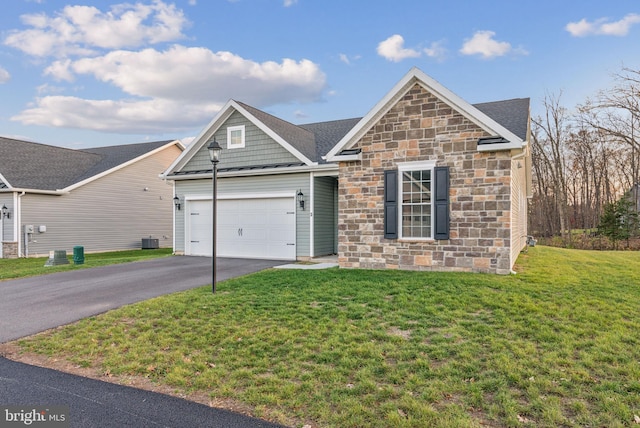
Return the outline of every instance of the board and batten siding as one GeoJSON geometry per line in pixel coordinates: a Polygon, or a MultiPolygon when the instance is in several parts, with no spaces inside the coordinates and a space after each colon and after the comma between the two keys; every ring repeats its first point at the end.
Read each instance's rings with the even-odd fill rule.
{"type": "Polygon", "coordinates": [[[321,256],[337,253],[337,226],[336,221],[337,191],[337,177],[316,177],[314,180],[314,203],[313,210],[314,232],[314,256],[321,256]]]}
{"type": "MultiPolygon", "coordinates": [[[[158,177],[182,151],[174,145],[154,154],[79,187],[67,194],[57,195],[26,194],[22,198],[22,225],[34,225],[34,234],[26,246],[29,256],[45,256],[54,250],[65,250],[70,254],[75,246],[83,246],[86,252],[110,251],[141,248],[141,238],[156,237],[160,247],[172,247],[173,190],[171,183],[163,181],[158,177]],[[47,230],[41,234],[38,230],[42,224],[47,230]]],[[[25,250],[23,242],[23,256],[25,250]]]]}
{"type": "MultiPolygon", "coordinates": [[[[307,206],[311,205],[308,199],[310,192],[310,177],[308,173],[295,173],[291,174],[268,175],[245,177],[219,177],[217,192],[219,199],[232,195],[241,198],[242,194],[254,197],[262,195],[267,197],[271,194],[291,193],[292,197],[300,189],[305,196],[307,206]]],[[[175,192],[185,206],[190,198],[196,198],[200,199],[211,198],[212,190],[212,179],[198,180],[180,180],[175,182],[175,192]]],[[[310,257],[310,212],[308,208],[301,210],[296,203],[296,257],[310,257]]],[[[184,217],[186,212],[186,207],[176,212],[175,225],[175,242],[174,253],[179,254],[184,254],[185,248],[186,226],[184,217]]]]}
{"type": "Polygon", "coordinates": [[[528,214],[527,205],[526,176],[524,159],[512,160],[511,165],[511,259],[511,267],[515,263],[521,250],[526,247],[528,214]]]}
{"type": "MultiPolygon", "coordinates": [[[[218,169],[288,163],[296,163],[301,162],[287,150],[239,113],[235,111],[215,133],[216,140],[223,149],[218,169]],[[245,148],[228,149],[227,142],[227,127],[245,125],[245,148]]],[[[211,170],[211,163],[206,143],[189,161],[181,170],[182,172],[211,170]]]]}

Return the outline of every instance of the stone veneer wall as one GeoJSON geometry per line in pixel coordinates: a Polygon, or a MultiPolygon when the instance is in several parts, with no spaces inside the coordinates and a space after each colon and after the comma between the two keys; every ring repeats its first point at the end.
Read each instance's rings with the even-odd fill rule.
{"type": "Polygon", "coordinates": [[[510,249],[511,160],[509,152],[477,152],[477,139],[489,135],[485,132],[417,84],[354,146],[362,149],[362,161],[340,162],[339,189],[339,263],[341,267],[354,268],[456,271],[468,271],[507,274],[511,270],[510,249]],[[384,170],[396,169],[398,163],[435,159],[438,166],[450,166],[450,239],[437,241],[395,240],[384,239],[383,223],[384,170]]]}
{"type": "Polygon", "coordinates": [[[18,258],[18,243],[16,242],[4,242],[0,243],[3,247],[3,258],[10,259],[18,258]]]}

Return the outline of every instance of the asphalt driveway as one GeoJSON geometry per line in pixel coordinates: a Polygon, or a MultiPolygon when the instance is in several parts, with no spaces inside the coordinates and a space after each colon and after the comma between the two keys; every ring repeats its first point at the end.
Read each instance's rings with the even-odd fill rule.
{"type": "MultiPolygon", "coordinates": [[[[233,428],[277,428],[281,426],[226,410],[209,407],[205,405],[166,395],[68,374],[44,368],[27,365],[5,359],[0,356],[0,410],[5,406],[19,406],[27,412],[34,408],[47,409],[56,406],[65,406],[68,412],[66,416],[67,426],[81,428],[121,428],[125,427],[146,428],[173,427],[177,428],[190,427],[233,428]]],[[[25,424],[7,423],[4,410],[0,414],[0,426],[24,426],[25,424]]],[[[33,428],[45,424],[32,423],[33,428]]]]}
{"type": "MultiPolygon", "coordinates": [[[[173,256],[143,261],[63,272],[28,278],[4,281],[0,281],[0,343],[13,340],[101,313],[124,305],[175,292],[210,284],[212,259],[208,257],[173,256]]],[[[283,261],[217,258],[217,282],[283,264],[283,261]]]]}
{"type": "MultiPolygon", "coordinates": [[[[26,336],[128,304],[165,294],[211,284],[211,258],[175,256],[166,258],[57,273],[37,277],[0,282],[0,343],[26,336]]],[[[54,406],[66,406],[69,412],[66,426],[91,428],[140,427],[185,427],[274,428],[280,426],[222,409],[218,409],[170,396],[120,385],[113,384],[12,361],[0,356],[0,409],[13,405],[23,409],[42,409],[54,406]]],[[[280,261],[235,259],[217,259],[218,281],[255,272],[282,264],[280,261]]],[[[5,426],[6,419],[0,416],[0,426],[5,426]]]]}

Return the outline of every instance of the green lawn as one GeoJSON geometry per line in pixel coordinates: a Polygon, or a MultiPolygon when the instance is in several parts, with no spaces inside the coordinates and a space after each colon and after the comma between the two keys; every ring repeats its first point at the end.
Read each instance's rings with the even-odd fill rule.
{"type": "Polygon", "coordinates": [[[13,279],[75,269],[80,269],[127,262],[138,261],[153,258],[169,256],[173,253],[171,249],[166,248],[164,249],[142,250],[132,250],[90,254],[84,254],[84,263],[75,265],[71,254],[67,258],[71,264],[64,265],[44,266],[49,257],[37,258],[0,259],[0,280],[13,279]]]}
{"type": "Polygon", "coordinates": [[[293,426],[332,427],[544,427],[631,427],[640,417],[640,252],[592,252],[535,246],[519,258],[516,275],[500,276],[477,274],[350,270],[271,270],[220,283],[214,296],[208,286],[132,305],[19,342],[23,349],[99,370],[106,376],[143,376],[180,394],[208,394],[213,402],[239,402],[255,416],[293,426]]]}

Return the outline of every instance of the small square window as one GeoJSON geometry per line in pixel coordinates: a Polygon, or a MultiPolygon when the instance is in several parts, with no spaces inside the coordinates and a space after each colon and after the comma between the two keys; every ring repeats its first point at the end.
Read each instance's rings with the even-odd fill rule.
{"type": "Polygon", "coordinates": [[[229,149],[238,148],[245,148],[245,129],[244,125],[240,126],[227,127],[227,144],[229,149]]]}

